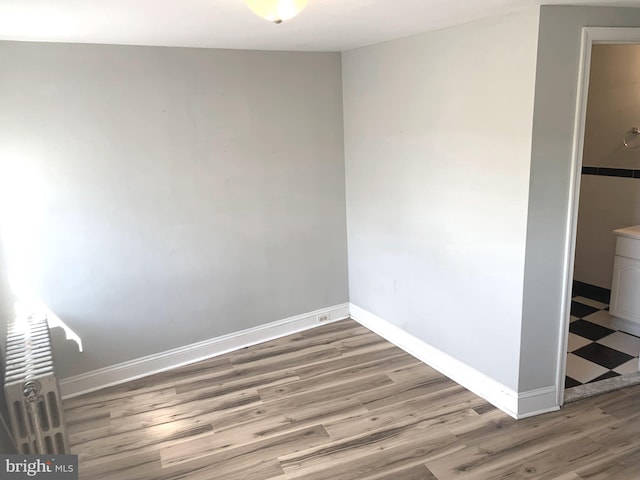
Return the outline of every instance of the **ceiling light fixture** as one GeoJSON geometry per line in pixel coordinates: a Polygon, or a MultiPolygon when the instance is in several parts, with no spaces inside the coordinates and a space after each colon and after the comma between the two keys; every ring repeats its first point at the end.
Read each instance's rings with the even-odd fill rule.
{"type": "Polygon", "coordinates": [[[301,12],[305,7],[308,0],[245,0],[245,1],[252,11],[261,17],[278,24],[295,16],[301,12]]]}

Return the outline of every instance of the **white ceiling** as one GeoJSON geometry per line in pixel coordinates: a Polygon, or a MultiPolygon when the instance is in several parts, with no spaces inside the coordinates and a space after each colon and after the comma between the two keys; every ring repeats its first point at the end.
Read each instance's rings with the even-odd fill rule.
{"type": "Polygon", "coordinates": [[[272,24],[254,15],[242,0],[0,0],[0,39],[13,40],[124,44],[274,50],[342,51],[498,14],[512,12],[540,4],[589,4],[631,6],[640,6],[640,0],[615,1],[607,0],[326,0],[310,0],[306,9],[297,17],[280,25],[272,24]]]}

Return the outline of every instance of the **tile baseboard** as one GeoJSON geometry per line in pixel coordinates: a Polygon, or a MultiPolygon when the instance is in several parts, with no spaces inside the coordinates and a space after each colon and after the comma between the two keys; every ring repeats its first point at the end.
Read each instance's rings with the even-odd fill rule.
{"type": "Polygon", "coordinates": [[[601,303],[610,304],[611,290],[584,282],[575,280],[573,282],[573,288],[572,297],[580,296],[601,302],[601,303]]]}

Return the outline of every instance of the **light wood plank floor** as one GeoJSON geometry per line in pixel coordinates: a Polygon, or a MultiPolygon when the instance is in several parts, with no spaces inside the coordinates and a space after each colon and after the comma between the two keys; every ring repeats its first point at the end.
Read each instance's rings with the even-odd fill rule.
{"type": "Polygon", "coordinates": [[[154,480],[170,479],[273,480],[351,480],[544,479],[567,480],[640,480],[640,385],[571,404],[559,411],[518,422],[349,319],[232,353],[211,360],[63,402],[74,453],[79,454],[81,479],[154,480]]]}

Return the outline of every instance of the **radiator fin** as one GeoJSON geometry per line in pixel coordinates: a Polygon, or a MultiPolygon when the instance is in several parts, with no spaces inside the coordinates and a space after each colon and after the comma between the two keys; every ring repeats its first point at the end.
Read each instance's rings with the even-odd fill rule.
{"type": "Polygon", "coordinates": [[[10,407],[10,422],[15,441],[22,454],[70,454],[68,437],[64,423],[59,385],[55,374],[48,323],[46,317],[37,317],[11,324],[7,335],[6,350],[5,396],[10,407]],[[38,387],[33,399],[35,403],[30,415],[25,397],[25,385],[38,387]]]}

